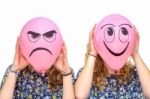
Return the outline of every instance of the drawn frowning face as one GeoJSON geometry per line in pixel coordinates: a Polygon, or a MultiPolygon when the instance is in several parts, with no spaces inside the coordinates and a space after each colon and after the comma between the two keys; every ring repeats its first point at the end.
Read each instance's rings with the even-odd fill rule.
{"type": "Polygon", "coordinates": [[[39,72],[46,72],[52,65],[55,61],[58,56],[60,51],[62,47],[62,38],[59,30],[56,24],[50,20],[46,18],[40,17],[30,20],[27,24],[26,23],[22,30],[20,36],[20,44],[21,50],[23,54],[29,63],[39,72]]]}

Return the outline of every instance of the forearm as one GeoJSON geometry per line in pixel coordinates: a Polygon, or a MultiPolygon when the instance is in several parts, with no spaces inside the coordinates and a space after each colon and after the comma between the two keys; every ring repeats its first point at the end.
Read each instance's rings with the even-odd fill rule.
{"type": "Polygon", "coordinates": [[[67,75],[69,76],[63,76],[63,99],[75,99],[74,92],[73,84],[72,79],[72,75],[67,75]]]}
{"type": "Polygon", "coordinates": [[[90,90],[92,85],[93,71],[95,63],[95,57],[89,55],[87,58],[87,59],[83,68],[75,84],[75,95],[77,99],[84,99],[88,98],[90,90]]]}
{"type": "Polygon", "coordinates": [[[149,85],[150,79],[150,72],[146,65],[143,61],[139,54],[136,54],[136,56],[134,58],[135,63],[138,73],[140,81],[143,91],[145,95],[145,96],[150,98],[150,83],[149,85]]]}
{"type": "Polygon", "coordinates": [[[0,91],[0,99],[12,99],[13,97],[14,90],[16,81],[16,74],[11,72],[9,72],[7,77],[0,91]]]}

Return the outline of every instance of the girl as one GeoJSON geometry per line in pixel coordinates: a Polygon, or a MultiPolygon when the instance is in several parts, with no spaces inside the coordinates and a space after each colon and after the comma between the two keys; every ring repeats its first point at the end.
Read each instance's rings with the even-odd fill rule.
{"type": "Polygon", "coordinates": [[[20,50],[18,41],[17,39],[16,47],[16,51],[13,63],[7,70],[4,76],[1,87],[0,92],[0,99],[13,99],[11,98],[20,99],[63,99],[74,99],[74,92],[72,83],[73,83],[72,79],[73,75],[72,77],[73,70],[69,67],[67,56],[67,52],[65,44],[64,44],[61,52],[57,60],[53,66],[53,67],[49,69],[45,76],[42,76],[36,72],[34,70],[31,65],[29,65],[25,58],[23,56],[20,50]]]}
{"type": "Polygon", "coordinates": [[[75,95],[77,99],[88,99],[86,98],[93,99],[143,99],[145,94],[145,96],[150,98],[150,90],[149,85],[150,77],[150,73],[147,67],[144,63],[138,51],[139,41],[139,36],[138,39],[137,45],[136,47],[132,54],[132,57],[135,63],[135,66],[133,66],[130,62],[130,61],[126,63],[124,67],[121,69],[119,73],[118,73],[107,66],[107,65],[103,60],[100,55],[98,55],[94,47],[93,42],[93,34],[95,27],[94,25],[94,27],[90,33],[89,42],[87,48],[87,53],[84,67],[79,71],[78,77],[75,84],[75,95]]]}

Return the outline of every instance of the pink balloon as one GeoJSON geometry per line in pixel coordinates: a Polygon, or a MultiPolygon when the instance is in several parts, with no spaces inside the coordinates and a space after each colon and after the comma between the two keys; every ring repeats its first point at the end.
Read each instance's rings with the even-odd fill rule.
{"type": "Polygon", "coordinates": [[[46,18],[40,17],[39,17],[31,20],[25,24],[20,34],[20,40],[19,38],[20,43],[20,47],[23,54],[27,60],[34,68],[37,72],[44,73],[53,65],[57,58],[61,50],[63,41],[62,42],[62,37],[58,28],[56,24],[52,21],[46,18]]]}
{"type": "Polygon", "coordinates": [[[136,45],[137,38],[137,34],[134,26],[128,19],[123,16],[115,14],[113,14],[108,16],[107,16],[102,19],[97,25],[94,34],[94,44],[96,49],[98,53],[103,59],[108,66],[112,69],[114,70],[118,70],[122,68],[127,61],[128,57],[130,56],[134,49],[136,45]]]}

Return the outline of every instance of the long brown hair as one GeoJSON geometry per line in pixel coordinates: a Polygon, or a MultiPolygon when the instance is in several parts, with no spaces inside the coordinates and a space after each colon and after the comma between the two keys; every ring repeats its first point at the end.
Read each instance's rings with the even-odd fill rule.
{"type": "MultiPolygon", "coordinates": [[[[104,89],[105,87],[106,78],[108,75],[109,74],[107,69],[105,65],[104,66],[104,62],[100,55],[97,55],[94,67],[93,76],[93,78],[92,85],[98,87],[100,89],[104,89]]],[[[132,66],[130,59],[131,58],[129,58],[125,65],[120,69],[122,70],[118,71],[120,72],[115,74],[116,76],[117,81],[121,84],[126,83],[128,83],[129,79],[132,66]]],[[[90,53],[90,49],[91,50],[88,44],[87,47],[87,53],[90,53]]],[[[85,58],[87,59],[87,54],[85,58]]]]}
{"type": "Polygon", "coordinates": [[[49,69],[48,73],[49,85],[50,90],[55,91],[56,90],[58,85],[63,85],[63,77],[59,70],[56,69],[55,66],[53,66],[49,69]]]}

